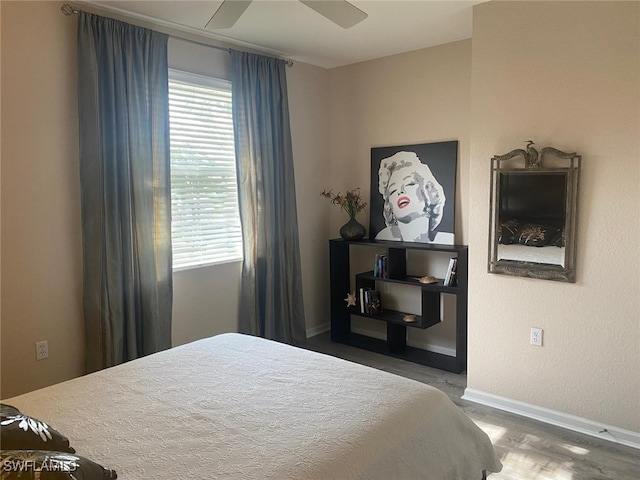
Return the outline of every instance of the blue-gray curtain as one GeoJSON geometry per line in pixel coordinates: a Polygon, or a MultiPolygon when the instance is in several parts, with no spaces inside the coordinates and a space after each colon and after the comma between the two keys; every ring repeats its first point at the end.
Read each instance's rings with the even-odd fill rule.
{"type": "Polygon", "coordinates": [[[81,11],[78,26],[78,87],[80,142],[80,167],[83,245],[83,298],[86,333],[87,371],[95,371],[168,348],[171,344],[172,281],[169,147],[167,35],[81,11]]]}
{"type": "Polygon", "coordinates": [[[239,312],[239,331],[246,333],[300,346],[306,342],[293,160],[286,80],[286,63],[282,60],[243,52],[231,51],[233,109],[240,213],[243,232],[244,256],[239,312]]]}

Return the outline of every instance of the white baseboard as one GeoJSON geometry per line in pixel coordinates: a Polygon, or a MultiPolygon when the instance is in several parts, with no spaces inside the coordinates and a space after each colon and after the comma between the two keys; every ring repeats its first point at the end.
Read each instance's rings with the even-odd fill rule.
{"type": "Polygon", "coordinates": [[[574,431],[635,448],[640,450],[640,433],[604,424],[580,417],[549,409],[469,388],[466,388],[462,399],[488,406],[564,428],[574,431]]]}
{"type": "Polygon", "coordinates": [[[320,334],[330,330],[330,323],[328,322],[323,324],[306,329],[306,338],[309,338],[320,334]]]}

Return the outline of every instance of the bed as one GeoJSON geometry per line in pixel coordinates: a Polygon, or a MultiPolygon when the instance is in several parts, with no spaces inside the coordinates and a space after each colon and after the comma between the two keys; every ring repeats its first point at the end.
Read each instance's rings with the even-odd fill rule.
{"type": "Polygon", "coordinates": [[[39,419],[66,435],[78,454],[117,471],[118,479],[143,480],[192,479],[355,480],[387,479],[480,480],[485,472],[498,472],[502,467],[486,434],[440,391],[422,383],[315,352],[241,334],[221,334],[3,401],[25,414],[39,419]]]}

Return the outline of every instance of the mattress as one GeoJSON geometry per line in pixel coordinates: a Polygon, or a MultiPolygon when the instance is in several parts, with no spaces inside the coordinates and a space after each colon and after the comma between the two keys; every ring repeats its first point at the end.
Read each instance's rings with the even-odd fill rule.
{"type": "Polygon", "coordinates": [[[387,479],[481,480],[483,471],[496,472],[502,468],[489,439],[443,392],[419,382],[318,353],[242,334],[223,334],[182,346],[3,401],[40,420],[68,436],[77,453],[117,471],[119,479],[143,480],[196,479],[252,480],[257,479],[345,480],[354,479],[387,479]]]}

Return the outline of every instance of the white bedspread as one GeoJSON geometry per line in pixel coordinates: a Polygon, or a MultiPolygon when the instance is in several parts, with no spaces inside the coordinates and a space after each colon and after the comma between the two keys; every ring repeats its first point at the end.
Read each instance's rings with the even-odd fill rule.
{"type": "Polygon", "coordinates": [[[391,479],[480,480],[483,469],[499,472],[501,465],[487,436],[439,390],[414,381],[318,353],[239,334],[225,334],[185,345],[96,373],[3,401],[41,420],[68,436],[77,453],[116,470],[121,480],[217,479],[232,480],[294,479],[307,480],[391,479]]]}
{"type": "Polygon", "coordinates": [[[510,260],[557,265],[564,266],[565,252],[565,247],[547,246],[539,247],[527,246],[519,244],[506,245],[500,244],[498,247],[498,260],[510,260]]]}

